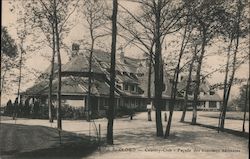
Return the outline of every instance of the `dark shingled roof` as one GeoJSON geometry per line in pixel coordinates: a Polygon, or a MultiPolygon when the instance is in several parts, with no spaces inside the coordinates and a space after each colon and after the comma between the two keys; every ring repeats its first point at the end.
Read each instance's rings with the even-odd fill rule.
{"type": "MultiPolygon", "coordinates": [[[[116,75],[117,84],[127,83],[134,84],[138,86],[138,92],[129,92],[122,90],[118,87],[116,87],[115,96],[121,96],[142,97],[147,98],[148,94],[148,67],[143,66],[142,63],[145,63],[145,59],[137,59],[126,57],[124,57],[124,60],[118,60],[116,64],[117,77],[116,75]]],[[[89,59],[89,52],[85,51],[86,52],[80,52],[78,56],[73,57],[70,61],[62,66],[62,72],[65,73],[62,79],[62,95],[86,95],[88,88],[88,77],[85,75],[79,76],[75,76],[71,73],[79,74],[88,72],[89,64],[88,57],[89,59]]],[[[98,96],[109,96],[109,85],[110,81],[109,79],[110,57],[110,53],[105,52],[100,50],[95,50],[93,53],[92,72],[104,75],[100,78],[93,76],[92,81],[91,91],[93,95],[98,96]]],[[[49,91],[48,85],[48,79],[46,79],[40,82],[39,82],[21,94],[28,95],[47,95],[49,91]]],[[[171,77],[165,70],[164,75],[164,79],[165,89],[162,94],[163,98],[170,98],[171,94],[171,89],[172,83],[169,82],[171,77]]],[[[218,94],[215,93],[214,95],[204,95],[200,97],[200,100],[220,101],[221,99],[218,94]]],[[[178,83],[178,91],[185,90],[187,80],[187,76],[184,76],[181,82],[178,83]]],[[[209,92],[210,88],[208,81],[204,81],[206,82],[201,83],[200,90],[204,92],[209,92]]],[[[151,83],[151,97],[155,96],[154,95],[154,70],[152,66],[151,83]]],[[[57,90],[58,81],[56,75],[53,84],[53,94],[56,94],[57,90]]],[[[194,88],[194,83],[191,84],[191,90],[195,89],[194,88]]],[[[50,67],[45,71],[50,73],[50,67]]],[[[192,79],[196,78],[192,75],[192,79]]]]}
{"type": "MultiPolygon", "coordinates": [[[[87,56],[83,55],[80,55],[74,58],[70,61],[64,65],[62,67],[62,72],[76,72],[74,73],[88,72],[89,70],[89,61],[87,56]]],[[[92,72],[99,73],[103,73],[101,69],[93,62],[92,67],[92,72]]]]}
{"type": "Polygon", "coordinates": [[[45,81],[36,82],[33,86],[29,88],[24,92],[23,92],[20,94],[27,95],[38,95],[42,94],[40,92],[44,89],[46,89],[46,86],[47,88],[49,84],[48,80],[43,80],[45,81]]]}
{"type": "MultiPolygon", "coordinates": [[[[64,95],[86,95],[88,90],[88,78],[86,77],[79,77],[70,76],[66,77],[62,77],[62,81],[61,94],[64,95]]],[[[99,95],[105,96],[109,96],[109,86],[106,82],[99,80],[93,80],[92,82],[91,93],[92,95],[101,96],[99,95]]],[[[21,93],[24,95],[47,95],[49,91],[48,82],[41,82],[26,90],[26,92],[21,93]]],[[[52,92],[55,94],[57,93],[58,81],[56,78],[53,82],[52,92]]],[[[116,95],[118,95],[117,92],[116,95]]]]}

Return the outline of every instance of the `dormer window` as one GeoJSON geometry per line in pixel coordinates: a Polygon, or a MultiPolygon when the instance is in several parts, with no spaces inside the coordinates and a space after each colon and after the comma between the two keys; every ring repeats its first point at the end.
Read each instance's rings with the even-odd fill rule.
{"type": "Polygon", "coordinates": [[[130,73],[130,76],[136,79],[137,79],[136,75],[134,73],[130,73]]]}
{"type": "Polygon", "coordinates": [[[144,76],[144,73],[138,73],[137,75],[140,77],[144,76]]]}
{"type": "Polygon", "coordinates": [[[216,93],[214,91],[210,91],[210,95],[214,95],[216,93]]]}
{"type": "Polygon", "coordinates": [[[136,86],[135,85],[131,85],[131,92],[136,92],[136,86]]]}
{"type": "Polygon", "coordinates": [[[187,92],[188,95],[192,95],[194,93],[191,91],[187,91],[187,92]]]}
{"type": "Polygon", "coordinates": [[[124,90],[127,91],[129,90],[128,84],[124,84],[124,90]]]}
{"type": "Polygon", "coordinates": [[[120,85],[116,85],[117,88],[120,89],[121,89],[121,86],[120,85]]]}

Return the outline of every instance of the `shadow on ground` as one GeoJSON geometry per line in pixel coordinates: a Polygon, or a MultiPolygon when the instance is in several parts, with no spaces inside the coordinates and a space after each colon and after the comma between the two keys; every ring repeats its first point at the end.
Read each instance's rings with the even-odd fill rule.
{"type": "Polygon", "coordinates": [[[47,159],[54,158],[83,158],[89,155],[98,149],[98,143],[92,140],[87,136],[82,135],[78,135],[74,133],[64,131],[60,131],[61,139],[61,145],[60,142],[60,138],[58,129],[41,126],[33,126],[9,124],[1,124],[0,135],[0,146],[1,158],[49,158],[47,159]]]}
{"type": "Polygon", "coordinates": [[[91,154],[95,151],[97,150],[98,146],[94,144],[90,144],[86,145],[86,143],[71,143],[69,144],[64,144],[58,147],[45,149],[42,149],[29,152],[18,153],[12,157],[15,158],[28,158],[45,159],[43,158],[50,159],[60,159],[66,158],[75,159],[80,159],[85,157],[91,154]]]}
{"type": "Polygon", "coordinates": [[[154,145],[160,146],[164,146],[169,145],[169,146],[173,145],[178,146],[188,145],[192,144],[196,142],[200,142],[199,140],[195,140],[198,138],[203,135],[202,131],[199,133],[195,133],[191,131],[187,131],[183,129],[185,129],[185,124],[182,128],[183,130],[176,132],[177,131],[173,131],[169,137],[166,139],[161,138],[163,137],[156,137],[155,131],[154,130],[146,129],[141,130],[140,132],[136,131],[126,131],[122,133],[124,134],[115,135],[115,137],[114,137],[118,146],[120,145],[124,145],[125,144],[131,146],[140,146],[143,148],[147,147],[148,146],[156,146],[154,145]]]}
{"type": "MultiPolygon", "coordinates": [[[[248,132],[244,132],[230,129],[224,128],[222,132],[225,132],[236,136],[243,137],[248,139],[249,138],[249,134],[248,132]]],[[[207,128],[212,129],[218,131],[218,127],[204,124],[198,123],[197,123],[194,125],[207,128]]],[[[182,123],[191,124],[191,122],[190,122],[184,122],[182,123]]]]}

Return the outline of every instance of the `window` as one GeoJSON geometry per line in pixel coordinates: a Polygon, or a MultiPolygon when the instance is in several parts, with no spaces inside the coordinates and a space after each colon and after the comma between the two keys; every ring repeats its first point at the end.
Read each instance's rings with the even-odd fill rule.
{"type": "Polygon", "coordinates": [[[210,91],[210,95],[214,95],[216,93],[214,91],[210,91]]]}
{"type": "Polygon", "coordinates": [[[121,89],[121,86],[120,85],[116,85],[117,88],[120,89],[121,89]]]}
{"type": "Polygon", "coordinates": [[[132,92],[136,92],[136,85],[131,85],[131,90],[132,92]]]}
{"type": "Polygon", "coordinates": [[[138,79],[137,78],[134,73],[130,73],[130,76],[134,78],[134,79],[138,79]]]}
{"type": "Polygon", "coordinates": [[[188,95],[192,95],[194,93],[190,90],[188,91],[187,92],[188,95]]]}
{"type": "Polygon", "coordinates": [[[128,85],[129,84],[124,84],[124,90],[128,91],[129,90],[128,85]]]}
{"type": "Polygon", "coordinates": [[[183,96],[185,95],[185,91],[183,89],[181,92],[182,97],[183,96]]]}
{"type": "Polygon", "coordinates": [[[144,76],[144,73],[138,73],[137,75],[140,77],[144,76]]]}
{"type": "Polygon", "coordinates": [[[216,102],[214,101],[209,101],[209,107],[212,108],[216,108],[216,102]]]}
{"type": "Polygon", "coordinates": [[[116,70],[116,74],[118,75],[122,75],[120,71],[116,70]]]}

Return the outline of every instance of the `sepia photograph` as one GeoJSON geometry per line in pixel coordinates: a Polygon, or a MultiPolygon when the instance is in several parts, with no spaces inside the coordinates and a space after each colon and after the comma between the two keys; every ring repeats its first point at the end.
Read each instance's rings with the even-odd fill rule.
{"type": "Polygon", "coordinates": [[[246,0],[1,0],[1,22],[0,121],[0,159],[187,159],[249,159],[249,136],[250,46],[250,2],[246,0]]]}

